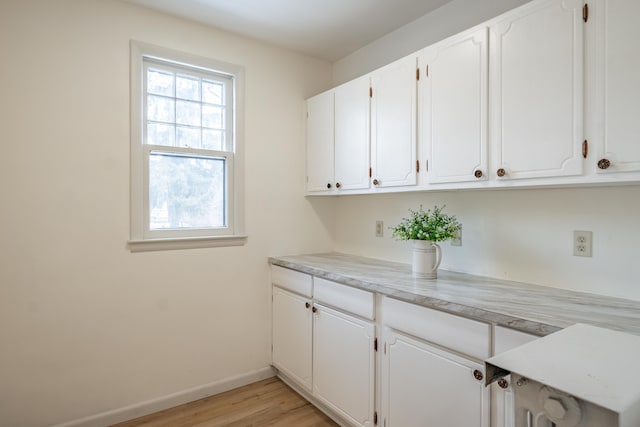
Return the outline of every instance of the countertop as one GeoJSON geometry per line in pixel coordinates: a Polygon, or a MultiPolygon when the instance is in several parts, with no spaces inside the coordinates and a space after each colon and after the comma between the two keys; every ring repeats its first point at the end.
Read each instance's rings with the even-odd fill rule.
{"type": "Polygon", "coordinates": [[[370,291],[420,305],[542,336],[578,323],[583,323],[640,335],[640,301],[636,301],[482,277],[440,270],[436,280],[420,279],[412,276],[410,265],[338,253],[272,257],[268,259],[271,264],[288,268],[357,288],[370,291]]]}

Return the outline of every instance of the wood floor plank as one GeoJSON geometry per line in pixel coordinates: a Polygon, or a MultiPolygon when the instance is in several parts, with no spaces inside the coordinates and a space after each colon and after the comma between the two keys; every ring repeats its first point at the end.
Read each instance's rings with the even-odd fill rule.
{"type": "Polygon", "coordinates": [[[112,426],[113,427],[268,427],[334,427],[338,425],[281,381],[274,377],[220,394],[172,408],[112,426]]]}

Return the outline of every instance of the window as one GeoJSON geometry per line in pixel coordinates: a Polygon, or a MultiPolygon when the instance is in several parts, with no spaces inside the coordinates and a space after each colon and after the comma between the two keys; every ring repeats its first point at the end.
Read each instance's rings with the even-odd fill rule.
{"type": "Polygon", "coordinates": [[[239,95],[242,73],[239,67],[136,42],[131,43],[131,105],[132,109],[131,162],[132,213],[130,249],[135,250],[169,249],[176,247],[227,246],[244,244],[242,213],[241,145],[239,95]]]}

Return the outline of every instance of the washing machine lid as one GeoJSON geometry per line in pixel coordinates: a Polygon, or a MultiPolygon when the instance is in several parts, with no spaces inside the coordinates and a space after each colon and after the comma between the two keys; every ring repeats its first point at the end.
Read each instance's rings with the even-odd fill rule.
{"type": "Polygon", "coordinates": [[[597,405],[626,417],[640,417],[640,346],[640,336],[620,332],[584,324],[577,324],[500,354],[486,360],[487,383],[512,372],[597,405]]]}

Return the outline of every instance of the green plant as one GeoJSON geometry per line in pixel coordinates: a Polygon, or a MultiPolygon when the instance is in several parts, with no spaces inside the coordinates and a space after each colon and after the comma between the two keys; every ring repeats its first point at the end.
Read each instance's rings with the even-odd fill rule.
{"type": "Polygon", "coordinates": [[[396,227],[392,227],[393,237],[402,240],[419,240],[442,241],[454,238],[461,226],[455,216],[442,213],[442,211],[445,207],[444,205],[440,208],[436,206],[431,210],[424,211],[421,204],[419,211],[409,209],[410,214],[410,218],[404,218],[396,227]]]}

